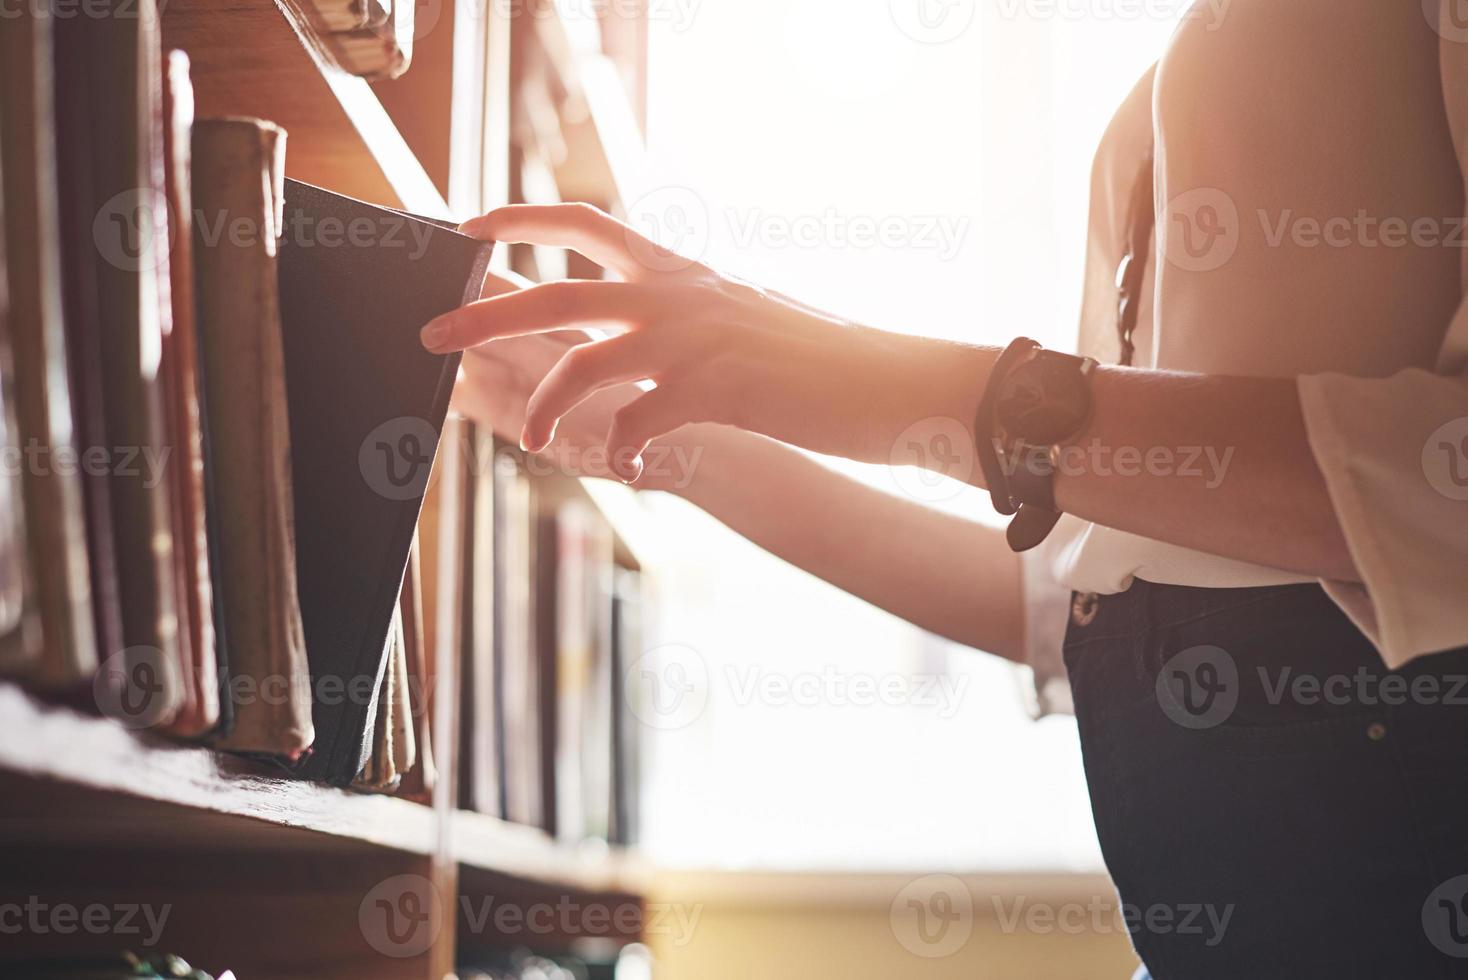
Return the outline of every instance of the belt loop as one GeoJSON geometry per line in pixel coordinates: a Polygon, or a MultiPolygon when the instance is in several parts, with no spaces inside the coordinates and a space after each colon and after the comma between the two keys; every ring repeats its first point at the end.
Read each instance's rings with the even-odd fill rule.
{"type": "Polygon", "coordinates": [[[1086,593],[1076,592],[1072,594],[1071,615],[1071,622],[1078,627],[1085,627],[1090,625],[1095,619],[1099,612],[1100,598],[1096,593],[1086,593]]]}

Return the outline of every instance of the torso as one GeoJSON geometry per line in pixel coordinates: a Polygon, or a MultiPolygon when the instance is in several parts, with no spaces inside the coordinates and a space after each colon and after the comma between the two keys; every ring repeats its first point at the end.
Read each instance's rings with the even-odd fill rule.
{"type": "Polygon", "coordinates": [[[1461,294],[1459,268],[1464,242],[1462,182],[1444,111],[1437,37],[1417,0],[1232,0],[1220,22],[1194,16],[1181,25],[1158,68],[1155,85],[1156,189],[1161,254],[1156,271],[1156,367],[1212,373],[1283,376],[1330,371],[1379,377],[1409,366],[1431,367],[1461,294]]]}
{"type": "MultiPolygon", "coordinates": [[[[1467,243],[1462,175],[1444,102],[1444,76],[1456,78],[1462,66],[1440,66],[1439,38],[1418,0],[1233,0],[1225,5],[1204,3],[1179,27],[1154,75],[1141,83],[1112,123],[1098,151],[1092,191],[1090,246],[1080,334],[1081,351],[1111,362],[1117,358],[1115,269],[1125,245],[1128,199],[1150,135],[1156,154],[1157,233],[1137,337],[1137,366],[1202,373],[1284,377],[1328,373],[1381,378],[1412,366],[1432,368],[1462,297],[1467,243]]],[[[1157,583],[1219,588],[1307,582],[1302,576],[1203,554],[1066,517],[1046,546],[1053,573],[1068,589],[1106,594],[1125,590],[1136,577],[1157,583]]]]}

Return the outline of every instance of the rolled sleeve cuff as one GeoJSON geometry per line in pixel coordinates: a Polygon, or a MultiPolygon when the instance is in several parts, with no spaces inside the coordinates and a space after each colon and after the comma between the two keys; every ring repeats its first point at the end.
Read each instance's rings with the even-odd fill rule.
{"type": "Polygon", "coordinates": [[[1330,374],[1303,376],[1297,383],[1311,450],[1320,469],[1361,582],[1323,582],[1328,593],[1376,645],[1388,667],[1395,669],[1418,657],[1468,645],[1468,381],[1411,368],[1388,378],[1372,379],[1330,374]]]}

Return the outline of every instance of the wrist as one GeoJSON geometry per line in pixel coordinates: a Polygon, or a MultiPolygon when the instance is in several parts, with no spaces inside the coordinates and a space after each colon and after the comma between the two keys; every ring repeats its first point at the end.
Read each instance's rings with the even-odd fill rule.
{"type": "Polygon", "coordinates": [[[871,461],[896,465],[916,465],[982,488],[984,477],[977,463],[974,441],[982,435],[974,431],[975,416],[992,368],[1000,351],[996,348],[927,339],[903,338],[917,341],[912,349],[895,351],[889,364],[909,364],[895,390],[896,396],[886,413],[871,461]]]}
{"type": "Polygon", "coordinates": [[[710,486],[715,486],[739,478],[733,457],[737,455],[732,444],[737,437],[745,434],[726,426],[709,423],[688,424],[653,443],[644,454],[644,473],[636,485],[637,489],[670,493],[697,503],[710,486]]]}

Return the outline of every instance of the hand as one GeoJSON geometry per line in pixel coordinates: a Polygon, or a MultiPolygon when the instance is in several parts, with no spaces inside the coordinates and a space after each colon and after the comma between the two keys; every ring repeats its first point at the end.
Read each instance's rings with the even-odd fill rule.
{"type": "Polygon", "coordinates": [[[972,418],[989,353],[981,349],[902,336],[847,323],[666,252],[603,212],[583,205],[507,207],[464,224],[463,232],[487,239],[574,248],[626,281],[562,281],[493,296],[434,320],[422,330],[425,347],[440,353],[580,327],[604,328],[613,336],[569,346],[528,397],[520,442],[528,451],[541,451],[576,407],[609,389],[632,397],[611,412],[603,443],[615,474],[630,484],[643,473],[642,454],[650,442],[695,421],[731,425],[812,450],[872,462],[887,462],[898,435],[913,422],[932,417],[972,418]],[[633,394],[627,384],[651,380],[657,387],[633,394]]]}
{"type": "MultiPolygon", "coordinates": [[[[575,345],[588,342],[593,338],[579,329],[509,339],[466,351],[453,398],[453,407],[461,414],[494,430],[501,439],[515,443],[523,433],[526,401],[545,376],[575,345]]],[[[643,392],[631,383],[604,388],[564,415],[554,440],[536,454],[536,460],[562,473],[579,477],[616,478],[603,445],[614,414],[643,392]]],[[[649,462],[639,487],[677,492],[688,492],[699,464],[714,443],[723,451],[726,440],[718,439],[704,427],[691,427],[680,434],[690,438],[675,443],[659,439],[647,452],[649,462]]],[[[480,296],[487,298],[528,288],[532,283],[511,272],[501,274],[491,272],[480,296]]]]}

